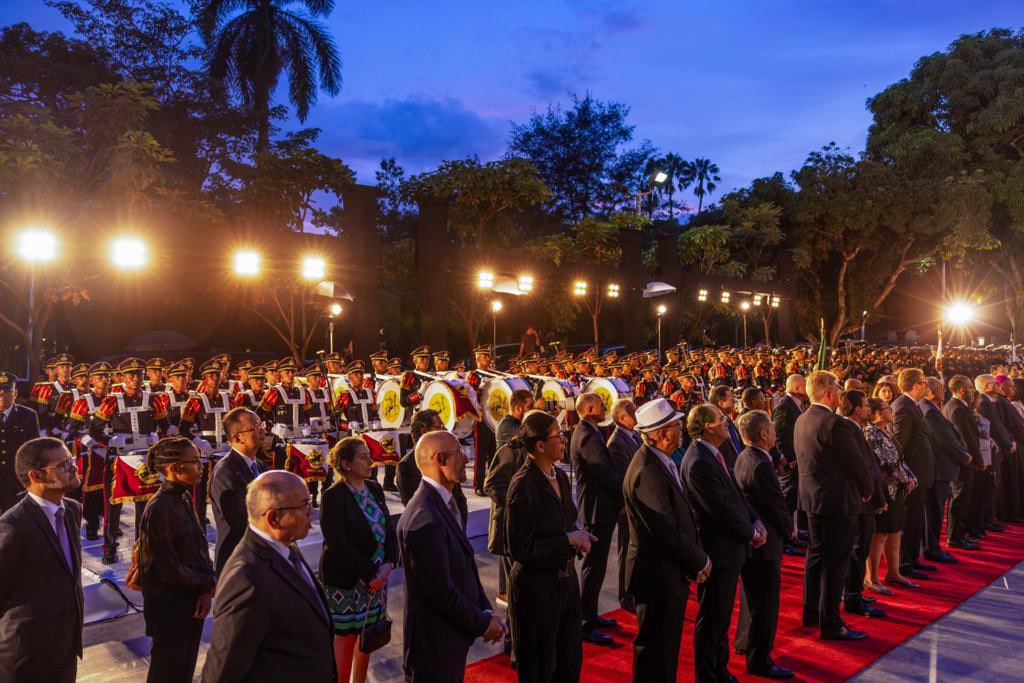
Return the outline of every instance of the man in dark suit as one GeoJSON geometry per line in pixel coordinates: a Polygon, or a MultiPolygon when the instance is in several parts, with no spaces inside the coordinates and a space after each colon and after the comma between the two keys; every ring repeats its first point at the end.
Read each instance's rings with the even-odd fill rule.
{"type": "Polygon", "coordinates": [[[0,372],[0,514],[14,506],[24,492],[24,488],[15,473],[15,454],[22,444],[40,435],[38,416],[34,410],[16,404],[17,391],[15,374],[8,372],[0,372]]]}
{"type": "Polygon", "coordinates": [[[817,370],[806,379],[811,406],[796,420],[794,442],[798,460],[799,482],[799,506],[808,513],[810,541],[805,568],[803,611],[803,625],[818,626],[822,639],[858,640],[866,637],[866,633],[848,629],[840,617],[839,607],[857,526],[857,516],[861,511],[863,502],[871,498],[871,481],[851,424],[835,414],[840,394],[838,382],[832,373],[817,370]]]}
{"type": "Polygon", "coordinates": [[[1001,532],[1004,528],[993,520],[994,510],[1000,493],[999,480],[1003,459],[1016,452],[1017,445],[1002,419],[996,404],[998,389],[996,378],[989,373],[975,377],[975,387],[980,395],[978,412],[990,422],[990,436],[995,443],[992,453],[992,461],[982,478],[983,485],[979,487],[978,508],[976,515],[979,525],[975,532],[982,535],[988,531],[1001,532]]]}
{"type": "Polygon", "coordinates": [[[729,438],[724,416],[716,406],[702,405],[691,409],[687,419],[687,429],[692,440],[684,456],[681,469],[698,523],[700,543],[709,556],[714,567],[707,581],[698,587],[699,610],[696,621],[694,654],[697,682],[729,681],[733,679],[728,670],[728,632],[740,573],[749,556],[751,546],[760,547],[765,542],[767,533],[756,513],[748,506],[719,448],[729,438]]]}
{"type": "Polygon", "coordinates": [[[216,528],[215,569],[219,574],[249,526],[245,503],[246,487],[264,470],[257,457],[265,442],[265,435],[262,421],[253,411],[239,407],[228,412],[223,419],[222,425],[232,450],[217,463],[210,479],[209,493],[212,505],[216,528]]]}
{"type": "Polygon", "coordinates": [[[598,613],[598,600],[605,574],[613,532],[623,506],[622,471],[618,470],[610,454],[603,434],[598,426],[605,418],[605,406],[601,397],[593,393],[583,393],[577,401],[577,410],[580,420],[573,432],[570,444],[570,457],[575,472],[580,522],[589,533],[598,539],[592,543],[590,551],[583,559],[581,570],[582,629],[584,641],[602,645],[611,645],[613,640],[598,628],[616,624],[614,620],[600,617],[598,613]]]}
{"type": "Polygon", "coordinates": [[[415,447],[416,460],[423,477],[419,489],[402,513],[397,529],[400,554],[405,574],[406,595],[403,640],[405,675],[413,681],[462,681],[469,648],[475,639],[482,636],[485,642],[498,642],[505,634],[505,626],[494,614],[480,582],[473,549],[467,539],[450,491],[466,480],[466,457],[457,439],[449,432],[432,432],[423,435],[415,447]]]}
{"type": "Polygon", "coordinates": [[[83,595],[81,581],[81,505],[65,495],[80,486],[74,459],[59,439],[37,437],[23,444],[16,453],[14,469],[27,492],[20,502],[0,516],[0,680],[70,683],[76,680],[78,658],[82,657],[83,595]]]}
{"type": "Polygon", "coordinates": [[[218,582],[210,646],[202,675],[202,681],[265,681],[300,680],[328,682],[337,680],[333,642],[334,635],[328,605],[315,574],[302,557],[295,543],[307,535],[312,523],[312,506],[308,486],[301,478],[287,471],[274,470],[261,474],[249,487],[246,498],[249,526],[225,566],[218,582]]]}
{"type": "MultiPolygon", "coordinates": [[[[608,450],[620,478],[624,480],[625,473],[633,457],[643,444],[639,435],[635,430],[636,422],[636,406],[631,399],[621,398],[612,405],[612,418],[615,426],[607,442],[608,450]]],[[[617,523],[618,581],[618,600],[623,609],[635,613],[635,602],[626,589],[625,560],[629,544],[629,527],[624,508],[617,523]]]]}
{"type": "Polygon", "coordinates": [[[638,629],[634,642],[633,680],[648,683],[675,683],[685,611],[691,581],[704,582],[712,570],[712,563],[698,543],[696,522],[681,477],[670,456],[681,444],[683,415],[674,411],[667,400],[660,398],[647,402],[637,410],[637,428],[641,433],[645,445],[634,456],[627,470],[623,486],[630,531],[630,543],[626,561],[627,589],[636,601],[638,629]]]}
{"type": "Polygon", "coordinates": [[[906,519],[901,545],[901,574],[906,577],[924,580],[930,578],[924,571],[934,571],[935,566],[922,564],[919,560],[924,536],[925,514],[925,500],[935,480],[935,457],[933,452],[926,422],[917,402],[926,396],[928,387],[924,373],[920,369],[909,368],[900,371],[897,378],[898,387],[903,393],[892,402],[893,422],[893,433],[900,445],[906,464],[913,471],[919,485],[905,497],[906,519]]]}
{"type": "Polygon", "coordinates": [[[734,478],[748,502],[762,521],[767,533],[765,544],[753,550],[741,572],[742,585],[740,613],[737,624],[735,643],[737,651],[745,654],[747,673],[773,678],[790,678],[794,672],[777,666],[771,656],[778,621],[782,558],[785,540],[795,535],[793,520],[781,490],[770,453],[776,444],[776,431],[772,420],[764,411],[750,411],[739,418],[738,427],[747,447],[738,456],[734,478]]]}
{"type": "Polygon", "coordinates": [[[1011,454],[1003,458],[998,478],[1001,484],[997,501],[997,514],[1001,520],[1011,522],[1020,521],[1022,512],[1020,448],[1024,441],[1024,420],[1011,403],[1015,389],[1012,381],[1002,375],[997,378],[997,391],[991,395],[997,412],[1013,443],[1014,449],[1011,454]]]}
{"type": "Polygon", "coordinates": [[[729,468],[734,467],[738,454],[744,447],[738,430],[733,423],[731,417],[735,411],[736,407],[735,397],[732,389],[724,385],[717,385],[711,389],[708,398],[708,402],[718,407],[724,418],[724,424],[726,431],[726,439],[722,442],[720,450],[729,468]]]}
{"type": "Polygon", "coordinates": [[[524,413],[532,406],[534,401],[532,392],[526,390],[515,390],[509,400],[509,410],[498,423],[495,431],[496,451],[500,449],[509,441],[518,434],[524,413]]]}
{"type": "Polygon", "coordinates": [[[945,388],[940,379],[928,377],[928,395],[918,403],[925,418],[935,460],[935,481],[925,500],[926,518],[926,528],[924,542],[926,559],[940,563],[955,563],[956,559],[941,547],[940,541],[942,525],[951,484],[958,481],[960,469],[970,463],[970,455],[953,424],[944,416],[942,411],[945,388]]]}
{"type": "Polygon", "coordinates": [[[957,375],[950,379],[948,386],[952,395],[943,408],[944,415],[955,428],[970,457],[969,464],[960,467],[958,480],[951,483],[950,499],[947,522],[947,545],[952,548],[968,550],[979,550],[980,546],[966,536],[971,524],[972,500],[975,496],[976,476],[984,472],[985,464],[981,453],[977,425],[972,414],[970,407],[974,399],[974,386],[970,378],[963,375],[957,375]]]}
{"type": "MultiPolygon", "coordinates": [[[[806,381],[803,375],[794,374],[787,376],[785,393],[772,412],[772,419],[776,429],[777,439],[776,451],[780,483],[790,514],[797,514],[797,528],[806,531],[806,513],[798,510],[798,483],[797,460],[793,439],[796,420],[803,412],[803,406],[806,395],[806,381]]],[[[796,555],[803,554],[796,546],[796,538],[791,541],[786,540],[786,553],[796,555]]]]}

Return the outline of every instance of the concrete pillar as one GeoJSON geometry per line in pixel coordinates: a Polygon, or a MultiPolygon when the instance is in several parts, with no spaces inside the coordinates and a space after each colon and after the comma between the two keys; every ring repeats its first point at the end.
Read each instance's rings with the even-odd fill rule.
{"type": "Polygon", "coordinates": [[[448,289],[457,285],[447,276],[449,251],[447,238],[448,204],[447,200],[422,197],[419,201],[420,215],[416,238],[416,278],[419,296],[421,341],[436,349],[447,348],[448,289]]]}
{"type": "Polygon", "coordinates": [[[350,252],[344,260],[350,265],[345,276],[345,282],[355,298],[353,316],[353,358],[364,359],[378,350],[380,323],[380,281],[381,251],[380,238],[377,228],[377,188],[364,185],[353,185],[343,193],[345,212],[344,230],[348,237],[350,252]]]}
{"type": "MultiPolygon", "coordinates": [[[[662,322],[662,331],[663,347],[667,348],[679,342],[679,317],[681,313],[680,307],[693,306],[693,299],[690,292],[682,291],[684,283],[683,272],[678,257],[678,238],[672,235],[658,235],[657,240],[657,254],[656,258],[658,279],[681,290],[674,296],[670,298],[672,303],[662,322]]],[[[686,340],[692,344],[694,340],[686,340]]]]}

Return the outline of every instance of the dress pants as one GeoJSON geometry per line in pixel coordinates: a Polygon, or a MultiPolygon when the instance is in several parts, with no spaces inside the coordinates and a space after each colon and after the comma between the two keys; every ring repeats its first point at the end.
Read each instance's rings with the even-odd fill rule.
{"type": "Polygon", "coordinates": [[[932,487],[926,491],[925,503],[926,507],[926,520],[924,540],[925,551],[934,555],[942,552],[940,541],[942,524],[945,514],[946,503],[949,497],[951,483],[947,481],[935,481],[932,487]]]}
{"type": "Polygon", "coordinates": [[[147,634],[152,638],[151,660],[146,683],[191,683],[196,665],[204,621],[193,617],[198,597],[193,592],[182,590],[172,590],[155,596],[144,592],[144,616],[147,634]]]}
{"type": "Polygon", "coordinates": [[[496,437],[494,432],[482,422],[477,422],[474,428],[474,435],[476,454],[474,465],[474,490],[478,492],[483,490],[484,481],[490,462],[496,451],[496,437]]]}
{"type": "Polygon", "coordinates": [[[100,527],[100,519],[103,513],[103,500],[104,494],[102,489],[85,492],[82,492],[83,518],[85,522],[86,530],[87,534],[98,534],[100,527]]]}
{"type": "Polygon", "coordinates": [[[574,571],[562,576],[555,570],[526,568],[517,563],[513,566],[510,576],[510,625],[513,636],[513,649],[519,683],[543,683],[579,680],[582,663],[582,643],[580,629],[580,597],[577,578],[574,571]]]}
{"type": "Polygon", "coordinates": [[[929,489],[919,486],[911,492],[905,498],[906,513],[904,531],[901,542],[900,555],[901,568],[910,566],[917,562],[921,552],[921,546],[924,534],[925,512],[925,499],[928,494],[929,489]]]}
{"type": "Polygon", "coordinates": [[[1000,482],[997,503],[998,517],[1004,521],[1014,521],[1020,517],[1020,491],[1019,486],[1020,466],[1019,453],[1015,452],[1004,455],[1000,468],[999,477],[1000,482]]]}
{"type": "Polygon", "coordinates": [[[735,636],[735,648],[746,652],[746,671],[764,671],[775,664],[771,656],[776,633],[779,610],[781,574],[781,560],[768,560],[751,557],[745,564],[741,573],[740,609],[735,636]]]}
{"type": "Polygon", "coordinates": [[[994,488],[993,468],[989,466],[983,470],[975,471],[971,498],[969,502],[968,531],[975,532],[984,531],[984,527],[991,514],[992,496],[994,488]]]}
{"type": "Polygon", "coordinates": [[[617,526],[618,581],[617,594],[619,604],[623,607],[633,608],[633,601],[626,588],[626,559],[629,543],[629,532],[628,521],[625,514],[621,514],[617,526]]]}
{"type": "Polygon", "coordinates": [[[661,594],[636,598],[638,629],[633,648],[633,681],[647,683],[675,683],[689,587],[689,583],[683,583],[674,590],[667,590],[661,594]]]}
{"type": "Polygon", "coordinates": [[[875,529],[875,516],[873,512],[863,512],[856,516],[854,536],[854,546],[851,554],[847,578],[845,584],[844,599],[847,605],[859,606],[860,599],[862,595],[864,578],[866,571],[866,562],[870,551],[871,539],[875,529]]]}
{"type": "Polygon", "coordinates": [[[819,624],[820,634],[833,636],[845,626],[839,614],[839,608],[857,527],[857,515],[847,514],[825,515],[808,514],[810,538],[805,566],[803,602],[803,621],[809,624],[815,622],[819,624]]]}
{"type": "Polygon", "coordinates": [[[725,567],[713,566],[711,573],[705,582],[697,586],[699,608],[696,620],[694,640],[694,658],[697,683],[713,683],[719,680],[728,680],[728,668],[729,652],[728,633],[741,567],[725,567]]]}
{"type": "Polygon", "coordinates": [[[608,557],[615,528],[615,522],[605,524],[587,525],[587,531],[597,537],[597,541],[593,542],[589,552],[585,555],[581,564],[581,588],[583,631],[589,631],[597,627],[596,620],[598,616],[598,601],[606,572],[608,557]]]}
{"type": "Polygon", "coordinates": [[[969,514],[974,485],[976,470],[970,467],[961,467],[958,481],[950,482],[950,496],[946,523],[947,535],[947,542],[959,542],[963,540],[968,527],[969,514]]]}

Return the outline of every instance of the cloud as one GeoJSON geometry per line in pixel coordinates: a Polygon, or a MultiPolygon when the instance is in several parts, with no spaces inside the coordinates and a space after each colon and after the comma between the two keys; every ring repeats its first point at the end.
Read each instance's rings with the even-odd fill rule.
{"type": "Polygon", "coordinates": [[[393,157],[410,172],[416,172],[437,166],[441,161],[477,155],[483,160],[495,159],[503,153],[508,135],[508,122],[482,115],[469,109],[460,101],[449,98],[409,97],[378,102],[364,101],[344,102],[317,110],[309,125],[318,126],[323,130],[319,145],[327,153],[340,157],[359,173],[361,182],[373,182],[373,170],[382,158],[393,157]]]}

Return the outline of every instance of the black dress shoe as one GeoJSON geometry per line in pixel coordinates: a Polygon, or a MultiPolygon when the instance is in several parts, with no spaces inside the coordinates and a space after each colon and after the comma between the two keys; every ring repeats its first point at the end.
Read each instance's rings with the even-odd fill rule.
{"type": "Polygon", "coordinates": [[[941,551],[936,553],[926,553],[925,558],[931,561],[942,564],[952,564],[958,562],[952,555],[945,551],[941,551]]]}
{"type": "Polygon", "coordinates": [[[615,641],[609,636],[596,629],[582,632],[582,641],[590,643],[605,646],[611,646],[615,641]]]}
{"type": "Polygon", "coordinates": [[[821,640],[861,640],[867,637],[867,633],[862,631],[858,631],[850,629],[844,627],[843,629],[836,633],[821,633],[821,640]]]}
{"type": "Polygon", "coordinates": [[[980,550],[981,548],[980,544],[965,538],[963,541],[950,541],[948,544],[949,547],[957,549],[972,551],[980,550]]]}
{"type": "Polygon", "coordinates": [[[802,623],[803,627],[817,627],[819,624],[819,618],[803,618],[802,623]]]}
{"type": "Polygon", "coordinates": [[[776,666],[773,666],[767,669],[748,669],[747,673],[753,676],[776,679],[788,679],[793,677],[794,673],[792,670],[776,666]]]}
{"type": "Polygon", "coordinates": [[[997,533],[1004,532],[1005,528],[1003,525],[993,522],[986,525],[986,529],[997,533]]]}
{"type": "Polygon", "coordinates": [[[116,549],[104,549],[101,558],[101,562],[106,565],[111,565],[117,563],[117,556],[116,549]]]}
{"type": "Polygon", "coordinates": [[[875,603],[877,600],[877,598],[869,596],[863,596],[862,594],[861,599],[862,601],[869,604],[875,603]]]}
{"type": "Polygon", "coordinates": [[[845,605],[844,608],[847,613],[852,614],[876,618],[882,618],[886,616],[886,612],[884,610],[862,603],[860,604],[853,604],[845,605]]]}
{"type": "Polygon", "coordinates": [[[802,548],[792,544],[786,544],[784,551],[785,555],[796,556],[803,556],[806,554],[802,548]]]}
{"type": "Polygon", "coordinates": [[[615,619],[598,616],[595,621],[596,625],[603,628],[612,627],[617,625],[617,621],[615,619]]]}
{"type": "Polygon", "coordinates": [[[907,569],[901,571],[902,576],[906,578],[914,579],[918,580],[927,581],[933,579],[927,573],[913,569],[907,569]]]}
{"type": "Polygon", "coordinates": [[[939,569],[936,566],[922,563],[920,562],[915,562],[912,566],[912,568],[919,571],[935,572],[939,569]]]}

